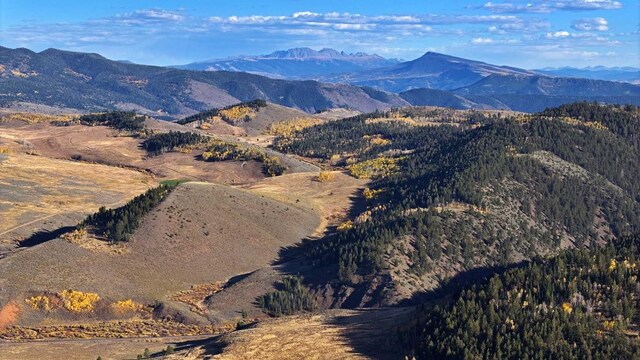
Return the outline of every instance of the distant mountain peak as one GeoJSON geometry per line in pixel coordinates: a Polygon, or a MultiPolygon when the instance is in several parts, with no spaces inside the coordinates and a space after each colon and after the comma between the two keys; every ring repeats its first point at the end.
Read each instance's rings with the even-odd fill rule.
{"type": "Polygon", "coordinates": [[[280,50],[264,56],[260,56],[260,58],[292,59],[346,59],[361,58],[382,59],[382,57],[376,54],[368,54],[363,52],[347,53],[344,51],[339,51],[332,48],[322,48],[321,50],[317,51],[307,47],[302,47],[300,48],[293,48],[286,50],[280,50]]]}

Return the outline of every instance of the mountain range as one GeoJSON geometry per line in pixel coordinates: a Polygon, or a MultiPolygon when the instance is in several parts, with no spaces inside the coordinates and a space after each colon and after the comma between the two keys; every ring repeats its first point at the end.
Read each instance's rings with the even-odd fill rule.
{"type": "Polygon", "coordinates": [[[585,100],[612,103],[640,104],[640,86],[628,83],[570,77],[551,76],[528,70],[490,64],[432,52],[412,61],[400,62],[362,53],[348,54],[330,49],[317,51],[305,48],[274,52],[267,57],[228,61],[246,65],[253,63],[253,67],[235,70],[197,71],[135,64],[110,60],[100,55],[50,49],[37,53],[27,49],[11,49],[0,47],[0,106],[9,107],[19,105],[23,108],[39,106],[38,111],[43,111],[42,105],[86,112],[112,109],[131,110],[165,119],[174,119],[208,109],[259,99],[312,113],[331,108],[347,108],[363,112],[412,105],[444,106],[459,109],[501,109],[528,112],[534,112],[566,103],[585,100]],[[280,79],[244,72],[257,70],[263,64],[274,64],[278,62],[289,65],[278,68],[284,73],[290,72],[293,77],[316,77],[324,69],[331,72],[350,67],[371,68],[346,73],[320,76],[321,81],[280,79]]]}
{"type": "Polygon", "coordinates": [[[87,111],[99,111],[107,109],[133,110],[163,118],[176,118],[214,107],[220,107],[251,100],[260,99],[310,112],[331,108],[349,107],[362,111],[372,111],[376,109],[408,105],[399,96],[372,89],[364,89],[350,85],[322,83],[314,81],[293,81],[273,79],[253,74],[223,71],[209,72],[184,70],[162,67],[133,64],[110,60],[97,54],[81,53],[51,49],[37,53],[27,49],[11,49],[0,47],[0,106],[5,107],[18,103],[43,105],[87,111]]]}
{"type": "Polygon", "coordinates": [[[318,51],[308,48],[293,48],[293,49],[277,51],[267,55],[239,57],[204,61],[174,67],[181,69],[196,70],[217,71],[222,70],[247,72],[276,78],[291,79],[315,79],[333,74],[354,72],[393,65],[400,62],[395,59],[386,59],[376,54],[368,54],[360,52],[354,53],[347,53],[328,48],[324,48],[318,51]]]}
{"type": "Polygon", "coordinates": [[[441,90],[452,90],[471,85],[490,75],[519,75],[532,76],[536,74],[527,70],[504,66],[497,66],[478,61],[470,60],[433,52],[428,52],[419,58],[414,60],[400,63],[390,66],[367,71],[340,75],[323,79],[332,82],[341,82],[378,88],[393,92],[400,92],[416,88],[429,88],[441,90]]]}
{"type": "Polygon", "coordinates": [[[628,67],[612,67],[596,66],[594,67],[577,68],[573,67],[549,68],[538,69],[533,71],[543,74],[566,77],[575,77],[592,79],[625,82],[640,84],[640,68],[628,67]]]}

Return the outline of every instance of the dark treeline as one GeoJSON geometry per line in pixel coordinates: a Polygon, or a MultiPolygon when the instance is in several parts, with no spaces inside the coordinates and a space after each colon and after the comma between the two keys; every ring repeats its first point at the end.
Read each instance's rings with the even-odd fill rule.
{"type": "Polygon", "coordinates": [[[387,123],[367,124],[362,116],[305,129],[289,143],[282,145],[284,149],[301,155],[327,157],[333,152],[356,153],[364,135],[384,134],[385,138],[394,139],[380,150],[367,150],[371,156],[377,156],[375,152],[395,149],[414,150],[401,156],[399,173],[373,183],[373,188],[383,191],[379,197],[370,201],[370,207],[383,206],[381,210],[373,212],[367,221],[356,223],[352,229],[339,233],[328,241],[318,242],[307,253],[309,261],[318,266],[337,264],[338,278],[347,283],[359,280],[389,268],[388,259],[389,251],[407,252],[412,261],[412,271],[419,275],[431,270],[441,256],[446,255],[449,262],[461,263],[468,269],[483,265],[508,263],[518,254],[528,258],[556,251],[564,240],[569,239],[578,247],[592,246],[605,239],[595,230],[594,219],[602,215],[616,238],[636,232],[640,223],[640,178],[628,174],[640,174],[640,163],[637,151],[628,140],[611,132],[584,125],[577,125],[539,116],[528,117],[525,122],[507,119],[484,119],[482,126],[463,130],[449,126],[419,127],[387,123]],[[471,205],[476,211],[467,216],[435,211],[434,207],[454,202],[471,205]],[[511,203],[522,216],[512,215],[507,220],[482,212],[488,208],[505,209],[505,202],[511,203]],[[537,157],[555,157],[578,166],[555,169],[537,157]],[[413,240],[412,248],[408,249],[397,246],[397,239],[409,235],[413,240]],[[487,192],[489,188],[494,190],[490,197],[487,192]],[[536,224],[531,224],[529,218],[535,219],[536,224]]]}
{"type": "Polygon", "coordinates": [[[92,114],[82,115],[79,120],[82,125],[102,125],[112,127],[119,130],[136,131],[144,130],[144,122],[146,117],[142,115],[138,115],[134,112],[118,111],[111,111],[111,112],[92,114]]]}
{"type": "Polygon", "coordinates": [[[291,276],[283,279],[281,285],[283,289],[260,296],[258,301],[262,310],[274,316],[290,315],[302,311],[311,311],[316,308],[316,304],[314,298],[307,288],[303,284],[300,278],[296,276],[291,276]]]}
{"type": "Polygon", "coordinates": [[[596,122],[603,125],[614,133],[626,139],[633,144],[636,149],[640,149],[640,107],[633,105],[602,105],[597,103],[583,102],[562,105],[556,108],[547,109],[539,114],[543,116],[559,117],[564,116],[578,119],[587,122],[596,122]]]}
{"type": "Polygon", "coordinates": [[[187,132],[169,131],[171,132],[154,135],[143,142],[141,146],[149,153],[153,155],[158,155],[163,153],[172,151],[176,148],[183,146],[195,145],[205,143],[208,141],[208,137],[192,132],[187,132]]]}
{"type": "MultiPolygon", "coordinates": [[[[182,124],[186,124],[197,121],[205,120],[215,116],[221,116],[220,111],[229,109],[235,107],[239,106],[243,106],[248,107],[256,111],[260,109],[259,108],[267,106],[267,102],[261,99],[257,99],[251,101],[239,103],[240,104],[231,105],[220,109],[216,108],[204,111],[184,118],[177,121],[177,123],[182,124]]],[[[226,121],[229,119],[223,119],[226,121]]]]}
{"type": "Polygon", "coordinates": [[[513,269],[492,277],[488,282],[465,289],[443,306],[432,308],[424,306],[418,309],[412,321],[397,330],[397,338],[404,353],[422,359],[633,359],[640,357],[640,344],[635,337],[628,336],[624,331],[637,326],[640,292],[637,279],[640,271],[640,240],[637,236],[594,250],[570,250],[550,259],[535,259],[524,267],[513,269]]]}
{"type": "Polygon", "coordinates": [[[129,240],[129,236],[136,230],[142,217],[158,205],[176,186],[176,184],[166,185],[163,184],[144,193],[136,197],[121,207],[113,209],[108,209],[101,207],[99,211],[89,216],[79,226],[88,227],[97,234],[105,237],[111,242],[119,242],[129,240]]]}

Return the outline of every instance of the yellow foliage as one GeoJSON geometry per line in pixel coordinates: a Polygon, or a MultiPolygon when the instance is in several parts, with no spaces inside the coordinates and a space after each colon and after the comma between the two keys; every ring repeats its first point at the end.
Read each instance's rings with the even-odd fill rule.
{"type": "Polygon", "coordinates": [[[128,300],[123,300],[115,302],[110,305],[113,311],[118,313],[122,313],[138,311],[142,309],[143,308],[142,304],[140,304],[136,302],[131,299],[126,299],[128,300]]]}
{"type": "Polygon", "coordinates": [[[391,143],[391,141],[383,138],[381,137],[375,137],[371,139],[371,144],[373,145],[380,146],[387,145],[391,143]]]}
{"type": "Polygon", "coordinates": [[[353,221],[349,220],[345,222],[344,222],[337,227],[337,230],[340,231],[345,231],[350,229],[353,228],[353,221]]]}
{"type": "Polygon", "coordinates": [[[507,318],[505,322],[505,323],[509,329],[514,330],[515,330],[516,326],[514,320],[507,318]]]}
{"type": "Polygon", "coordinates": [[[585,122],[584,125],[588,127],[591,127],[598,130],[608,130],[608,128],[604,125],[602,123],[596,122],[585,122]]]}
{"type": "Polygon", "coordinates": [[[47,114],[27,113],[13,113],[11,114],[3,115],[1,120],[9,121],[7,120],[23,121],[29,123],[29,124],[45,122],[51,122],[55,121],[62,122],[70,122],[76,120],[78,116],[70,115],[51,115],[47,114]]]}
{"type": "Polygon", "coordinates": [[[0,147],[0,154],[11,154],[12,152],[12,150],[8,148],[2,147],[0,147]]]}
{"type": "Polygon", "coordinates": [[[401,122],[405,123],[409,125],[416,125],[416,121],[410,117],[405,116],[397,112],[388,112],[385,117],[366,119],[365,122],[367,124],[379,123],[390,122],[401,122]]]}
{"type": "Polygon", "coordinates": [[[333,172],[329,171],[320,171],[317,177],[316,176],[316,181],[321,182],[326,182],[334,180],[335,176],[335,175],[333,172]]]}
{"type": "Polygon", "coordinates": [[[610,271],[614,271],[617,267],[617,261],[615,259],[611,259],[608,269],[610,271]]]}
{"type": "Polygon", "coordinates": [[[313,118],[299,118],[292,120],[273,123],[269,125],[266,131],[267,134],[286,137],[290,136],[295,132],[300,131],[306,128],[311,127],[323,123],[323,121],[319,119],[313,118]]]}
{"type": "Polygon", "coordinates": [[[202,156],[203,160],[207,161],[211,158],[213,157],[213,153],[208,151],[204,151],[206,152],[203,152],[202,156]]]}
{"type": "Polygon", "coordinates": [[[228,109],[220,110],[220,114],[225,120],[235,122],[243,121],[243,120],[255,118],[256,114],[255,110],[247,106],[241,106],[235,106],[228,109]]]}
{"type": "Polygon", "coordinates": [[[382,191],[381,189],[375,189],[365,188],[363,192],[363,197],[364,195],[365,199],[369,200],[373,199],[379,195],[382,191]]]}
{"type": "Polygon", "coordinates": [[[381,157],[374,159],[368,160],[350,165],[348,168],[350,175],[360,179],[364,179],[386,177],[396,172],[398,159],[381,157]]]}
{"type": "Polygon", "coordinates": [[[607,330],[612,330],[614,329],[616,325],[616,321],[610,320],[612,321],[606,320],[603,323],[603,327],[607,330]]]}
{"type": "Polygon", "coordinates": [[[80,228],[62,235],[61,238],[71,243],[77,244],[87,237],[88,233],[86,229],[84,228],[80,228]]]}
{"type": "Polygon", "coordinates": [[[562,117],[561,116],[560,121],[573,125],[581,125],[593,128],[597,130],[608,130],[608,128],[602,124],[598,122],[590,121],[592,122],[584,122],[574,118],[568,117],[562,117]]]}
{"type": "Polygon", "coordinates": [[[562,304],[562,310],[566,313],[570,313],[574,310],[573,309],[570,303],[565,302],[565,303],[562,304]]]}
{"type": "Polygon", "coordinates": [[[49,312],[52,310],[52,303],[50,297],[45,295],[37,295],[39,296],[34,296],[27,299],[26,300],[27,304],[28,304],[35,310],[39,310],[49,312]]]}
{"type": "Polygon", "coordinates": [[[64,290],[58,293],[63,302],[63,307],[69,311],[76,312],[84,312],[93,311],[96,302],[101,298],[95,293],[87,293],[79,291],[73,290],[64,290]]]}

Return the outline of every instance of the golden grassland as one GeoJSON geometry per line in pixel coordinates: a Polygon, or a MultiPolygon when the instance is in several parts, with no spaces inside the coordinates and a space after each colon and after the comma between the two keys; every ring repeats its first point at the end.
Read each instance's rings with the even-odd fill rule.
{"type": "Polygon", "coordinates": [[[219,334],[233,330],[235,325],[220,326],[206,325],[189,325],[172,321],[165,321],[145,319],[108,321],[68,325],[56,325],[36,327],[10,326],[0,330],[0,339],[14,341],[56,339],[76,339],[109,338],[154,337],[179,336],[210,335],[219,334]]]}
{"type": "Polygon", "coordinates": [[[293,206],[311,209],[319,215],[322,221],[314,233],[315,237],[323,234],[328,226],[336,226],[346,220],[349,211],[353,203],[353,199],[366,185],[368,181],[364,179],[357,179],[339,171],[323,171],[319,173],[306,173],[286,174],[281,176],[268,178],[247,188],[254,193],[288,203],[293,206]],[[322,177],[332,177],[331,181],[318,181],[318,176],[323,173],[322,177]]]}
{"type": "Polygon", "coordinates": [[[35,220],[61,214],[77,213],[84,214],[92,212],[105,205],[112,206],[126,201],[155,185],[155,181],[152,176],[135,170],[110,166],[62,160],[22,154],[9,154],[0,163],[0,216],[4,221],[0,225],[0,236],[9,232],[14,228],[35,220]]]}
{"type": "Polygon", "coordinates": [[[175,359],[198,359],[203,358],[239,360],[251,359],[280,360],[305,359],[365,359],[373,357],[384,359],[398,358],[398,353],[393,353],[388,336],[392,328],[408,320],[412,313],[411,308],[392,308],[394,309],[334,310],[316,314],[304,314],[262,321],[253,327],[226,334],[209,344],[176,354],[175,359]],[[222,348],[222,354],[212,354],[208,349],[218,347],[222,348]]]}

